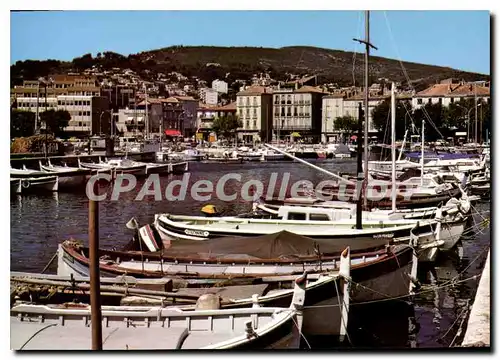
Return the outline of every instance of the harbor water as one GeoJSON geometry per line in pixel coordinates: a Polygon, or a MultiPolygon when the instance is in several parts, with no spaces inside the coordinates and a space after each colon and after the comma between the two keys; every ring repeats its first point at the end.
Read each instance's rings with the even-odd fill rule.
{"type": "MultiPolygon", "coordinates": [[[[353,319],[349,327],[349,346],[359,347],[394,348],[441,348],[460,344],[462,335],[456,336],[459,328],[467,322],[468,307],[472,304],[479,280],[477,276],[483,269],[490,243],[490,225],[484,226],[483,218],[489,218],[490,202],[474,204],[472,220],[469,225],[471,230],[465,232],[461,242],[461,247],[454,252],[440,257],[433,267],[419,267],[420,290],[409,306],[406,300],[379,310],[367,306],[361,319],[353,319]]],[[[129,241],[133,233],[124,226],[134,216],[140,225],[152,222],[156,213],[170,213],[188,215],[202,215],[200,209],[207,204],[212,204],[226,216],[252,211],[248,196],[242,196],[242,185],[251,180],[260,180],[267,187],[273,172],[276,179],[274,193],[278,193],[282,182],[289,176],[287,191],[298,181],[307,180],[315,184],[331,178],[327,175],[297,162],[254,162],[230,164],[189,163],[189,173],[182,175],[169,175],[161,178],[162,201],[156,201],[154,196],[145,196],[141,201],[135,200],[145,180],[139,180],[134,190],[120,194],[118,201],[112,201],[109,194],[106,200],[99,203],[99,221],[100,247],[105,248],[119,248],[129,241]],[[187,192],[184,201],[171,201],[164,199],[168,184],[175,180],[181,180],[187,175],[187,192]],[[226,181],[223,193],[237,195],[235,200],[227,202],[217,198],[215,188],[218,181],[228,173],[240,175],[242,179],[226,181]],[[207,196],[207,200],[194,200],[191,193],[192,185],[200,180],[210,180],[214,185],[214,190],[210,199],[210,192],[198,192],[207,196]]],[[[11,195],[11,271],[41,272],[54,254],[60,242],[72,238],[88,243],[88,200],[84,190],[73,193],[62,192],[48,195],[11,195]]],[[[351,159],[334,159],[314,162],[318,165],[333,172],[356,172],[356,162],[351,159]]],[[[55,274],[56,267],[55,261],[47,271],[55,274]]],[[[317,346],[328,347],[328,342],[317,346]]]]}

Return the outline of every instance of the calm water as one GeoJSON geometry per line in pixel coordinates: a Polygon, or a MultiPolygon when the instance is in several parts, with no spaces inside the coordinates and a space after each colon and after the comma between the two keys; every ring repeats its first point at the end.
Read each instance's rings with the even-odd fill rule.
{"type": "MultiPolygon", "coordinates": [[[[204,204],[213,204],[227,216],[251,210],[251,204],[241,197],[242,184],[253,179],[267,184],[273,172],[277,173],[275,192],[277,194],[286,172],[290,174],[288,190],[295,181],[309,180],[315,184],[328,179],[327,175],[296,162],[279,162],[262,164],[257,162],[241,164],[212,164],[190,163],[189,179],[185,201],[167,201],[164,194],[167,186],[172,180],[183,180],[183,175],[170,175],[161,179],[163,201],[155,201],[153,196],[147,196],[141,201],[134,201],[143,183],[138,183],[134,191],[120,195],[119,201],[104,200],[99,206],[100,244],[102,248],[119,247],[125,244],[133,234],[124,225],[134,216],[141,225],[152,222],[154,214],[164,212],[189,215],[201,215],[200,210],[204,204]],[[215,194],[208,201],[194,201],[190,194],[191,185],[200,180],[209,180],[216,184],[219,179],[228,173],[241,174],[241,181],[229,180],[224,189],[226,194],[238,193],[237,199],[230,203],[217,200],[215,194]]],[[[452,341],[460,324],[467,301],[475,296],[478,280],[471,280],[418,295],[413,306],[388,307],[382,310],[367,309],[362,321],[353,321],[350,332],[352,345],[359,346],[392,347],[447,347],[452,341]]],[[[88,212],[87,199],[84,193],[61,193],[43,196],[11,196],[11,271],[40,272],[55,253],[58,243],[71,237],[87,243],[88,212]]],[[[463,238],[463,257],[444,255],[432,269],[419,268],[419,279],[424,286],[441,285],[460,274],[459,279],[466,279],[481,272],[485,261],[490,240],[489,227],[482,232],[476,230],[463,238]]],[[[356,164],[351,159],[316,161],[317,165],[332,171],[355,172],[356,164]]],[[[489,202],[476,205],[477,213],[470,225],[481,222],[481,215],[489,218],[489,202]]],[[[48,272],[56,272],[54,263],[48,272]]]]}

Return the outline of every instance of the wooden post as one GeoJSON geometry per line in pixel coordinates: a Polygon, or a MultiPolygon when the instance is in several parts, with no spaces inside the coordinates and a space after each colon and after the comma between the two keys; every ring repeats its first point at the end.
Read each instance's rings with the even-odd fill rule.
{"type": "Polygon", "coordinates": [[[99,241],[98,220],[99,216],[98,209],[98,201],[89,200],[89,244],[90,266],[90,292],[91,314],[92,350],[102,350],[102,319],[101,314],[100,291],[99,257],[99,241]]]}

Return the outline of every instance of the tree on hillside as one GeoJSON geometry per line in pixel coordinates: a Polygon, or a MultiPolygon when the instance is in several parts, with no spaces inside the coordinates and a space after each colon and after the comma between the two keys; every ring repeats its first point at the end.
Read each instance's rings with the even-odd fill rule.
{"type": "Polygon", "coordinates": [[[15,109],[12,109],[10,118],[11,122],[11,138],[24,137],[28,137],[34,135],[35,125],[35,113],[27,111],[23,111],[15,109]]]}
{"type": "Polygon", "coordinates": [[[340,116],[342,117],[337,117],[334,121],[334,128],[344,133],[343,135],[347,134],[349,136],[354,132],[358,130],[358,120],[351,116],[340,116]]]}
{"type": "Polygon", "coordinates": [[[238,128],[242,127],[242,123],[237,116],[228,115],[230,116],[224,116],[214,119],[212,126],[212,130],[218,135],[216,136],[222,136],[227,139],[230,139],[238,128]]]}
{"type": "MultiPolygon", "coordinates": [[[[391,103],[390,99],[386,99],[373,109],[371,114],[373,125],[378,131],[380,139],[385,142],[391,142],[391,122],[390,113],[391,103]]],[[[406,130],[411,124],[410,116],[412,113],[412,106],[410,102],[405,100],[405,101],[396,101],[396,120],[395,124],[396,136],[398,140],[403,138],[406,130]]]]}
{"type": "Polygon", "coordinates": [[[46,131],[56,136],[60,136],[64,133],[64,129],[68,126],[69,121],[71,120],[71,116],[69,112],[65,110],[49,110],[40,113],[40,117],[41,123],[47,125],[46,131]]]}

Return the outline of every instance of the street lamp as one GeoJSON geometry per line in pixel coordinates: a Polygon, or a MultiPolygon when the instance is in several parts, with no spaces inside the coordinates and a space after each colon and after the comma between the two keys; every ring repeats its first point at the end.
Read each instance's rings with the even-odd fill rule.
{"type": "Polygon", "coordinates": [[[467,111],[467,142],[469,142],[470,141],[469,136],[470,117],[470,113],[471,111],[476,109],[476,108],[481,106],[483,104],[478,104],[476,103],[473,108],[468,109],[465,107],[461,105],[457,104],[456,105],[461,108],[467,111]]]}

